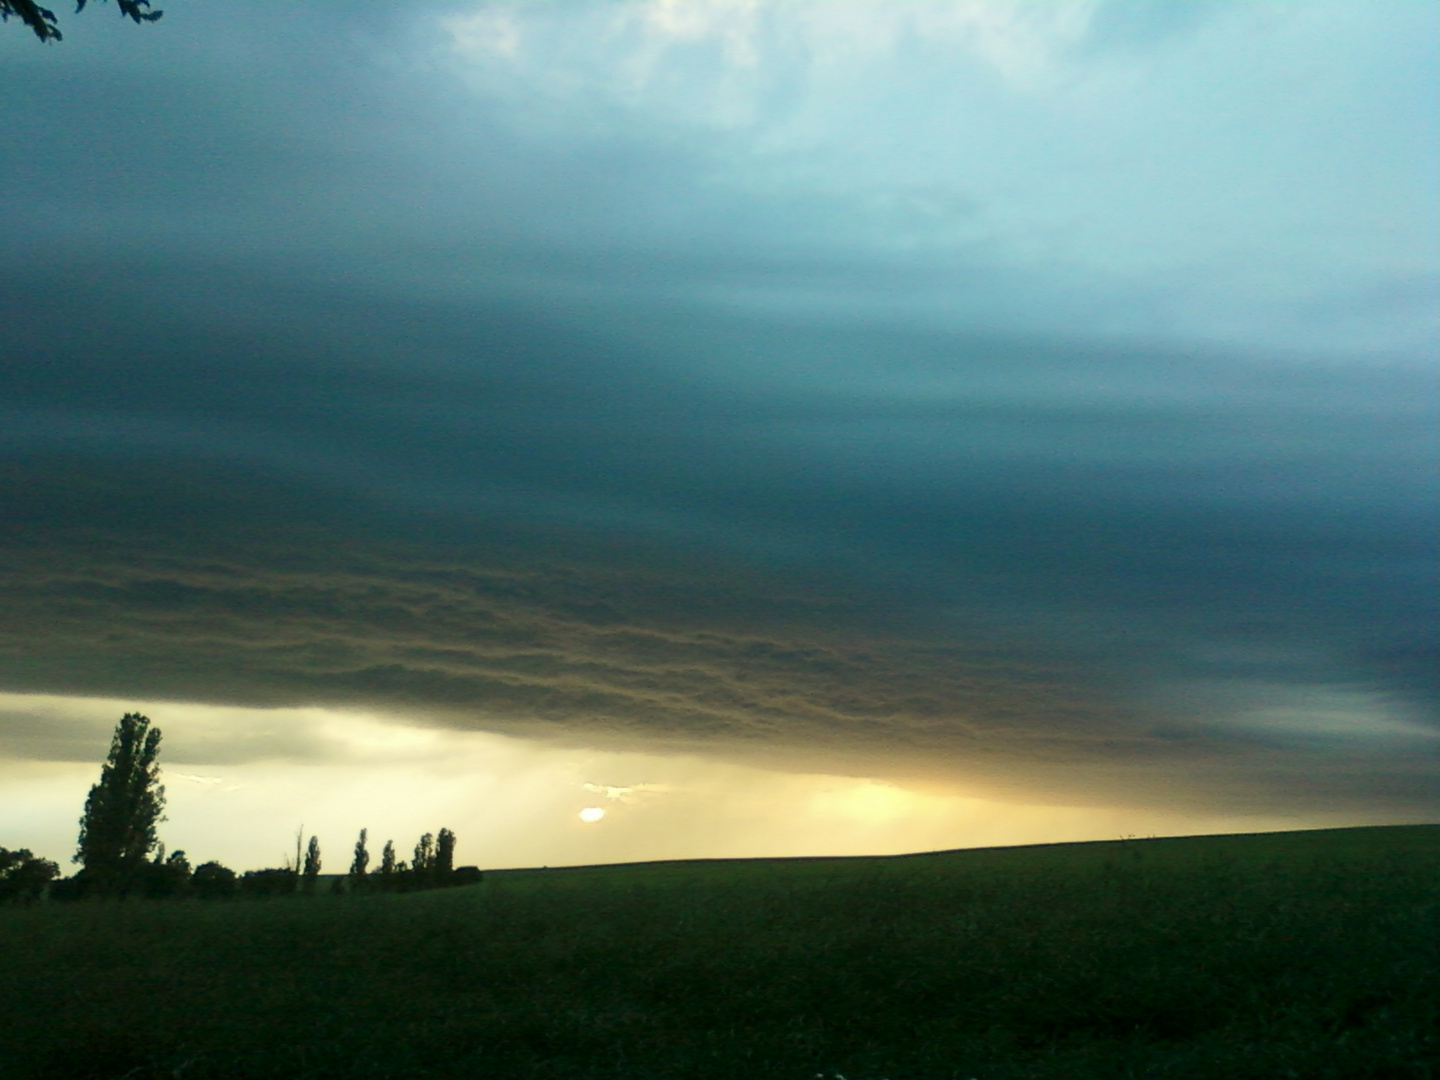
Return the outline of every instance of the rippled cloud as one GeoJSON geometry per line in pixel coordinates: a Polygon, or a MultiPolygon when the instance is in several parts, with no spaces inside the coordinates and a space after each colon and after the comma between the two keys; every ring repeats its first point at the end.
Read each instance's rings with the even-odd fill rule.
{"type": "MultiPolygon", "coordinates": [[[[382,714],[432,733],[501,733],[556,746],[682,754],[888,781],[1114,806],[1115,795],[1212,807],[1338,805],[1424,817],[1437,809],[1436,411],[1434,8],[1398,5],[1382,21],[1368,5],[860,3],[626,0],[620,3],[454,3],[293,12],[283,31],[232,8],[175,12],[152,28],[79,20],[60,47],[0,34],[0,84],[15,118],[0,133],[0,188],[26,200],[0,227],[0,688],[21,693],[382,714]]],[[[320,764],[349,758],[321,724],[257,725],[236,715],[195,762],[320,764]]],[[[87,720],[7,705],[0,751],[16,762],[91,760],[87,720]]],[[[594,774],[608,807],[629,779],[594,774]]]]}

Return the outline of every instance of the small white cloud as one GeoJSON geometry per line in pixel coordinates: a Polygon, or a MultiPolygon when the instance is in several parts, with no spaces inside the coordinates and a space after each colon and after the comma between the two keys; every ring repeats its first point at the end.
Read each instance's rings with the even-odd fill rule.
{"type": "Polygon", "coordinates": [[[646,783],[625,786],[601,784],[587,782],[582,785],[583,789],[594,794],[599,794],[610,800],[628,804],[635,803],[644,795],[661,794],[674,790],[672,786],[664,784],[646,783]]]}
{"type": "Polygon", "coordinates": [[[213,786],[223,783],[223,778],[219,777],[175,772],[168,772],[166,776],[184,780],[191,783],[207,786],[213,786]]]}
{"type": "Polygon", "coordinates": [[[635,790],[631,787],[606,785],[587,782],[583,785],[584,790],[601,795],[612,800],[623,800],[635,790]]]}

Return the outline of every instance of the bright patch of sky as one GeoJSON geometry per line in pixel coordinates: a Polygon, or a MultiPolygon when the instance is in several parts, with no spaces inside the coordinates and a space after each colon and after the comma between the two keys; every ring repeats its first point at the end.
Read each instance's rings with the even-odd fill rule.
{"type": "Polygon", "coordinates": [[[544,146],[600,146],[639,171],[623,188],[641,201],[609,209],[635,246],[693,241],[741,258],[866,259],[814,275],[710,282],[710,298],[775,306],[856,304],[977,324],[1330,352],[1358,349],[1371,356],[1414,350],[1435,339],[1427,306],[1434,273],[1436,151],[1416,142],[1434,127],[1433,5],[1289,4],[985,3],[654,2],[613,4],[490,3],[442,20],[476,103],[528,143],[544,146]]]}
{"type": "MultiPolygon", "coordinates": [[[[941,787],[913,788],[869,777],[772,770],[679,754],[618,753],[473,733],[416,728],[399,719],[320,709],[253,710],[157,702],[144,708],[164,736],[160,758],[169,806],[159,833],[170,851],[184,850],[193,863],[214,858],[239,870],[282,864],[299,828],[320,838],[325,872],[344,872],[359,828],[366,827],[373,851],[392,838],[403,857],[421,834],[447,827],[458,833],[457,861],[492,868],[692,858],[875,854],[1148,835],[1252,831],[1356,822],[1354,814],[1237,811],[1229,814],[1172,808],[1006,802],[941,787]],[[596,785],[584,775],[635,776],[635,783],[596,785]],[[325,749],[308,760],[295,751],[305,746],[325,749]],[[608,793],[603,808],[592,803],[596,788],[608,793]]],[[[89,786],[97,780],[115,718],[136,704],[95,698],[0,694],[0,711],[22,711],[85,728],[94,761],[0,760],[0,835],[20,837],[36,852],[64,863],[75,846],[75,829],[89,786]]]]}

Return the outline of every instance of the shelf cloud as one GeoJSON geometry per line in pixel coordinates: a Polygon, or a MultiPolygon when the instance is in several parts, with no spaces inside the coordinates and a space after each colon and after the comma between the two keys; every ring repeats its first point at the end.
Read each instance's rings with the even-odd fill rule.
{"type": "MultiPolygon", "coordinates": [[[[797,3],[443,3],[286,13],[286,27],[244,10],[185,10],[143,29],[79,19],[54,48],[3,34],[0,262],[0,686],[5,692],[384,714],[420,730],[487,733],[621,752],[661,752],[1058,801],[1306,808],[1345,806],[1414,820],[1440,809],[1437,628],[1434,9],[1404,5],[1377,21],[1368,5],[797,3]]],[[[297,723],[267,731],[216,728],[199,763],[339,760],[320,728],[297,723]]],[[[24,710],[0,708],[0,751],[12,760],[91,761],[94,747],[59,715],[24,710]]]]}

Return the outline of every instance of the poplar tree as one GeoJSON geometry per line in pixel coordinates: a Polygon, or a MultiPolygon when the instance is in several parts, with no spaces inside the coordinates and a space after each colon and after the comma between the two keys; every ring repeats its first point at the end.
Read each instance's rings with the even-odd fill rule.
{"type": "Polygon", "coordinates": [[[158,754],[162,731],[152,727],[149,718],[138,713],[126,713],[117,724],[99,782],[90,789],[85,805],[74,862],[83,863],[81,876],[101,891],[124,890],[143,870],[147,858],[157,845],[157,825],[163,818],[165,795],[159,780],[158,754]]]}
{"type": "Polygon", "coordinates": [[[423,834],[413,851],[413,859],[412,868],[417,879],[422,879],[430,875],[435,865],[435,846],[433,834],[427,832],[423,834]]]}
{"type": "Polygon", "coordinates": [[[447,828],[442,828],[437,835],[434,869],[435,876],[442,880],[450,878],[454,869],[454,852],[456,844],[455,834],[447,828]]]}
{"type": "Polygon", "coordinates": [[[348,876],[357,883],[363,882],[366,877],[370,857],[367,846],[368,829],[362,828],[354,848],[354,853],[348,876]]]}
{"type": "Polygon", "coordinates": [[[304,860],[303,872],[304,878],[304,887],[307,892],[313,892],[317,883],[321,865],[320,845],[316,836],[312,835],[309,840],[304,860]]]}

